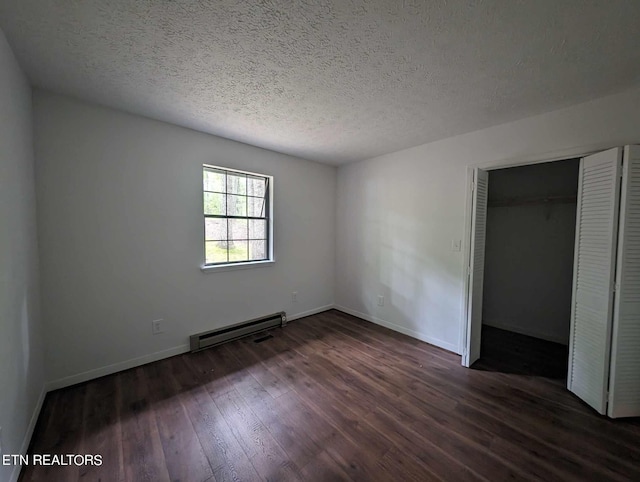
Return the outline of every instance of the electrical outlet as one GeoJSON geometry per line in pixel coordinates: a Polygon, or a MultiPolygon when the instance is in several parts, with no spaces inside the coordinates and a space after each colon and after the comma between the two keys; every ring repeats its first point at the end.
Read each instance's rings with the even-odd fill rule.
{"type": "Polygon", "coordinates": [[[377,301],[377,305],[380,306],[384,306],[384,297],[385,296],[379,295],[377,301]]]}
{"type": "Polygon", "coordinates": [[[293,291],[292,294],[292,303],[297,303],[297,299],[298,293],[297,291],[293,291]]]}
{"type": "Polygon", "coordinates": [[[152,334],[155,335],[159,334],[164,333],[164,321],[163,319],[160,319],[152,321],[152,334]]]}
{"type": "Polygon", "coordinates": [[[460,252],[461,250],[461,240],[457,240],[453,239],[451,243],[451,251],[454,252],[460,252]]]}

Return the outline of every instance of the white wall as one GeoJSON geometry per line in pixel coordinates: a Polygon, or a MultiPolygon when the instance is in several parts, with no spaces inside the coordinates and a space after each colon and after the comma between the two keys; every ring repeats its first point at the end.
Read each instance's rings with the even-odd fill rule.
{"type": "Polygon", "coordinates": [[[185,350],[189,335],[284,309],[291,317],[333,304],[336,169],[168,124],[38,91],[35,96],[37,180],[43,309],[46,314],[47,358],[48,378],[56,388],[185,350]],[[202,163],[274,175],[274,217],[276,264],[247,270],[204,273],[199,269],[203,261],[202,163]],[[151,320],[164,319],[168,325],[165,334],[151,336],[151,320]],[[298,303],[292,303],[291,292],[298,291],[298,303]]]}
{"type": "MultiPolygon", "coordinates": [[[[42,401],[44,381],[38,286],[38,265],[35,208],[31,97],[31,90],[12,53],[3,33],[0,31],[0,396],[0,426],[2,430],[2,453],[7,454],[25,453],[42,401]]],[[[5,466],[0,463],[0,481],[17,480],[20,466],[5,466]]]]}
{"type": "Polygon", "coordinates": [[[465,232],[465,222],[467,166],[511,160],[532,161],[576,155],[576,147],[585,150],[640,142],[640,88],[569,108],[424,145],[372,159],[340,167],[338,173],[338,197],[336,270],[336,302],[341,308],[459,353],[464,305],[464,252],[469,245],[465,239],[462,252],[451,252],[451,240],[463,240],[465,232]],[[379,293],[386,297],[384,307],[378,307],[375,300],[379,293]]]}
{"type": "Polygon", "coordinates": [[[485,270],[483,292],[483,323],[492,326],[551,341],[567,344],[569,340],[576,216],[579,159],[489,171],[489,205],[487,215],[485,270]],[[555,196],[573,198],[571,202],[544,204],[543,199],[555,196]],[[497,201],[511,200],[509,205],[493,205],[497,201]],[[532,199],[542,200],[535,204],[521,202],[532,199]]]}

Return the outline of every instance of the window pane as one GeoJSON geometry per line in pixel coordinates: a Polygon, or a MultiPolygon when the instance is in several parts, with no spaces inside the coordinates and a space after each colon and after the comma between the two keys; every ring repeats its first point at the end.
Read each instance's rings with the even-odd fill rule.
{"type": "Polygon", "coordinates": [[[246,219],[229,219],[229,239],[236,240],[246,240],[248,237],[248,223],[246,219]]]}
{"type": "Polygon", "coordinates": [[[249,243],[249,260],[259,260],[266,259],[266,240],[250,240],[249,243]]]}
{"type": "Polygon", "coordinates": [[[226,213],[225,199],[226,195],[222,194],[204,192],[204,213],[212,215],[225,215],[226,213]]]}
{"type": "Polygon", "coordinates": [[[227,219],[211,218],[205,218],[205,240],[227,240],[227,219]]]}
{"type": "Polygon", "coordinates": [[[247,181],[247,194],[251,196],[264,197],[266,190],[266,178],[257,178],[248,176],[247,181]]]}
{"type": "Polygon", "coordinates": [[[248,206],[248,217],[265,217],[265,203],[263,198],[252,198],[247,198],[248,206]]]}
{"type": "Polygon", "coordinates": [[[247,180],[247,176],[243,174],[229,173],[227,175],[227,192],[235,194],[246,194],[247,180]]]}
{"type": "Polygon", "coordinates": [[[227,195],[227,215],[232,216],[247,216],[247,198],[244,196],[231,195],[227,195]]]}
{"type": "Polygon", "coordinates": [[[266,220],[255,220],[251,219],[253,220],[249,220],[249,239],[266,239],[266,220]]]}
{"type": "Polygon", "coordinates": [[[229,241],[229,261],[248,261],[248,241],[229,241]]]}
{"type": "Polygon", "coordinates": [[[226,177],[224,173],[222,172],[205,169],[203,172],[204,174],[203,178],[204,180],[204,191],[209,191],[226,192],[226,186],[225,181],[226,177]]]}
{"type": "Polygon", "coordinates": [[[206,248],[205,257],[205,264],[218,263],[227,263],[227,241],[206,241],[205,244],[206,248]]]}

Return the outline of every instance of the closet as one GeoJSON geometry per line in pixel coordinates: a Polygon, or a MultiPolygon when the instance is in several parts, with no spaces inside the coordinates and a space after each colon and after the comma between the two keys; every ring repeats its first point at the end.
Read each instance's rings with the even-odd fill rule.
{"type": "MultiPolygon", "coordinates": [[[[567,382],[567,388],[600,413],[613,417],[640,416],[640,147],[626,146],[586,156],[580,160],[576,221],[567,382]]],[[[466,311],[468,321],[463,352],[463,365],[469,366],[479,358],[480,350],[488,191],[488,174],[486,170],[475,169],[472,190],[468,293],[466,311]]]]}
{"type": "Polygon", "coordinates": [[[499,169],[489,171],[489,181],[483,298],[481,361],[486,369],[551,378],[561,383],[566,382],[570,320],[576,220],[578,177],[580,158],[499,169]]]}

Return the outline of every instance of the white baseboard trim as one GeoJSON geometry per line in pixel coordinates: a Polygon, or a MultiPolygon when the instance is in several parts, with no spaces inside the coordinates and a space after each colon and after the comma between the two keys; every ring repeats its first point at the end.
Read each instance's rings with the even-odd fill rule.
{"type": "Polygon", "coordinates": [[[371,315],[359,312],[350,308],[339,305],[334,305],[335,309],[370,322],[377,324],[433,345],[454,353],[459,354],[458,350],[458,346],[423,334],[394,323],[381,319],[371,315]]]}
{"type": "Polygon", "coordinates": [[[560,336],[537,332],[535,330],[531,330],[514,325],[493,321],[487,321],[483,320],[483,324],[492,327],[528,336],[540,339],[565,345],[568,345],[568,338],[564,338],[560,336]]]}
{"type": "Polygon", "coordinates": [[[292,321],[300,319],[309,316],[333,309],[335,307],[334,303],[329,305],[326,305],[318,308],[295,314],[291,316],[287,315],[287,321],[292,321]]]}
{"type": "Polygon", "coordinates": [[[47,383],[47,390],[51,391],[77,384],[132,368],[149,363],[173,356],[188,352],[190,348],[188,344],[184,344],[171,348],[113,364],[55,380],[47,383]]]}
{"type": "MultiPolygon", "coordinates": [[[[43,384],[38,400],[34,409],[26,431],[23,440],[19,453],[22,455],[26,455],[28,449],[42,408],[47,392],[47,388],[46,384],[43,384]]],[[[22,466],[18,464],[14,466],[14,468],[9,479],[10,482],[17,482],[20,476],[22,466]]]]}
{"type": "MultiPolygon", "coordinates": [[[[103,367],[94,369],[77,374],[51,381],[46,384],[47,391],[51,391],[88,381],[97,378],[156,361],[190,351],[189,344],[185,344],[139,357],[127,360],[103,367]]],[[[292,321],[332,309],[335,305],[329,304],[318,308],[287,316],[287,321],[292,321]]]]}

